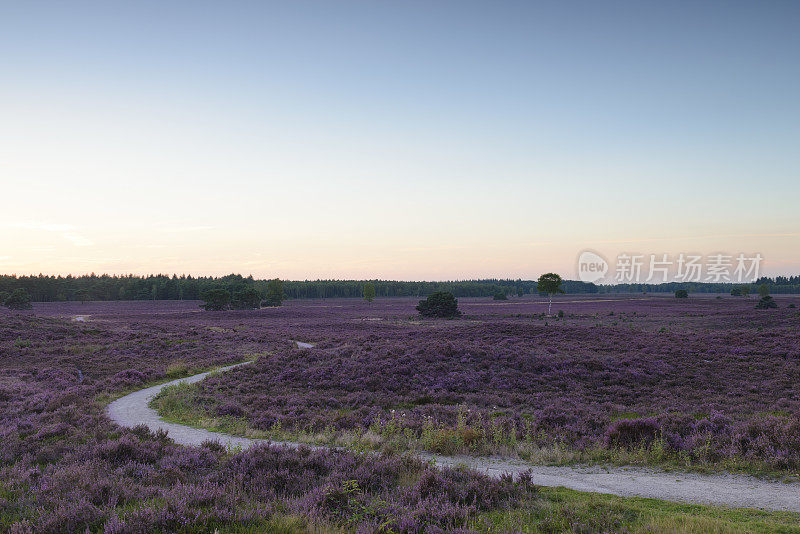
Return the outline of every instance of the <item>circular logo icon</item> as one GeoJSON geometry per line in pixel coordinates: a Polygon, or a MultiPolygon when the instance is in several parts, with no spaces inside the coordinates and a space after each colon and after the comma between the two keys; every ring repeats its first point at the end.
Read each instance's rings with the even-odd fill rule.
{"type": "Polygon", "coordinates": [[[609,268],[608,262],[600,255],[595,252],[586,249],[579,254],[577,264],[577,274],[580,281],[588,283],[596,282],[604,278],[608,272],[609,268]]]}

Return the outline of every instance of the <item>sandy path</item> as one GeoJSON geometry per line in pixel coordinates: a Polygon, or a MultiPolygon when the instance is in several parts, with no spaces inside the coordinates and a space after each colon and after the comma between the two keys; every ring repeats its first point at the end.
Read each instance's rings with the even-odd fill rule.
{"type": "MultiPolygon", "coordinates": [[[[645,497],[682,502],[800,512],[800,485],[766,481],[743,475],[707,475],[683,473],[668,473],[642,468],[570,467],[529,465],[520,460],[463,456],[448,457],[420,452],[419,457],[441,466],[454,466],[463,465],[497,478],[504,473],[516,473],[531,470],[535,485],[568,488],[581,491],[605,493],[628,497],[645,497]]],[[[151,399],[166,387],[180,382],[195,383],[205,378],[210,373],[206,372],[134,392],[109,404],[105,413],[117,424],[130,428],[144,423],[153,431],[160,429],[166,430],[175,442],[183,445],[196,446],[207,440],[215,440],[226,446],[246,448],[255,444],[270,442],[233,436],[164,421],[148,405],[151,399]]],[[[291,442],[271,442],[277,445],[296,448],[302,444],[291,442]]],[[[310,348],[311,344],[296,342],[299,348],[310,348]]],[[[246,363],[223,367],[218,371],[224,371],[246,363]]]]}

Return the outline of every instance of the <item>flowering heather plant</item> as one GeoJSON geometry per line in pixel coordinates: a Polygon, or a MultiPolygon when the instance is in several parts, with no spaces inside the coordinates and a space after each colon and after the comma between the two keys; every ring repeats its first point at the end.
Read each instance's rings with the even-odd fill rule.
{"type": "MultiPolygon", "coordinates": [[[[367,307],[363,317],[350,308],[310,313],[304,324],[312,325],[324,318],[311,339],[319,340],[317,347],[302,352],[285,344],[252,364],[206,380],[197,386],[196,402],[212,414],[246,419],[254,429],[309,434],[355,433],[363,438],[394,441],[439,452],[507,450],[521,443],[543,446],[566,445],[577,449],[638,450],[654,447],[688,461],[703,462],[727,458],[762,463],[777,469],[799,469],[800,459],[793,440],[800,406],[800,387],[793,378],[800,370],[800,340],[797,316],[788,310],[769,316],[758,314],[747,301],[698,297],[685,302],[657,296],[650,299],[578,299],[562,320],[553,325],[533,314],[505,314],[509,307],[475,299],[464,304],[466,321],[419,322],[402,313],[373,317],[375,310],[367,307]]],[[[517,300],[511,309],[524,306],[517,300]]]]}
{"type": "MultiPolygon", "coordinates": [[[[294,524],[299,531],[305,522],[371,531],[380,528],[401,532],[461,528],[482,511],[509,508],[536,496],[528,480],[492,480],[473,472],[435,469],[419,461],[398,457],[382,457],[332,451],[295,450],[261,446],[236,455],[211,442],[197,448],[175,446],[165,433],[152,433],[146,428],[118,429],[104,416],[102,403],[113,396],[167,378],[174,361],[193,369],[205,369],[280,350],[287,345],[288,324],[265,329],[269,314],[252,317],[240,312],[222,313],[220,321],[209,321],[193,313],[132,313],[123,306],[114,313],[96,314],[86,323],[52,314],[0,314],[0,507],[0,532],[194,532],[236,527],[270,530],[270,525],[294,524]],[[337,501],[336,492],[342,487],[359,488],[344,502],[337,501]],[[445,482],[428,483],[431,475],[445,482]],[[476,498],[476,488],[484,489],[486,493],[476,498]]],[[[221,410],[235,410],[235,403],[221,410]]]]}

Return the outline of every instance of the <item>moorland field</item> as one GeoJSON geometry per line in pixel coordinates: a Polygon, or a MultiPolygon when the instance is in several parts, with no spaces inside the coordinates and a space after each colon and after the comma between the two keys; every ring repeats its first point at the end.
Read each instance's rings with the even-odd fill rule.
{"type": "Polygon", "coordinates": [[[755,299],[738,297],[618,295],[576,297],[565,294],[554,302],[553,316],[545,316],[546,300],[532,297],[501,301],[461,298],[459,320],[422,320],[415,312],[416,299],[288,301],[281,307],[250,311],[204,312],[195,301],[35,303],[33,311],[0,313],[0,530],[56,532],[89,530],[103,532],[296,530],[343,531],[532,530],[668,530],[678,513],[686,530],[725,529],[749,521],[784,521],[786,529],[797,527],[797,518],[732,517],[687,506],[677,511],[610,497],[595,498],[590,505],[573,494],[536,488],[525,478],[492,480],[471,471],[434,468],[401,453],[412,450],[520,457],[538,463],[598,462],[719,471],[731,470],[792,479],[800,469],[800,319],[800,297],[775,296],[779,309],[755,310],[755,299]],[[247,359],[251,363],[193,385],[166,388],[153,404],[168,419],[237,434],[343,446],[349,450],[288,450],[263,445],[241,453],[210,443],[198,448],[180,447],[146,429],[121,430],[102,411],[111,399],[151,384],[247,359]],[[290,340],[315,343],[312,349],[299,350],[290,340]]]}

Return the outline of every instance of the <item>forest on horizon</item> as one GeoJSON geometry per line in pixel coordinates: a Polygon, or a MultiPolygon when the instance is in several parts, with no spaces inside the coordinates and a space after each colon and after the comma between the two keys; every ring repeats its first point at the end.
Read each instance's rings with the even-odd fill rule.
{"type": "MultiPolygon", "coordinates": [[[[19,287],[27,290],[33,301],[43,302],[58,301],[166,300],[199,300],[206,290],[222,288],[234,292],[252,287],[265,294],[268,280],[233,274],[221,277],[194,277],[190,275],[106,275],[56,276],[39,274],[35,276],[0,275],[0,292],[11,292],[19,287]]],[[[422,297],[437,291],[449,291],[457,297],[491,297],[499,293],[515,296],[537,293],[536,280],[508,279],[481,279],[475,280],[437,281],[345,280],[325,280],[283,281],[283,293],[289,299],[334,298],[362,298],[363,285],[368,281],[374,284],[377,297],[422,297]]],[[[562,286],[566,294],[623,293],[670,293],[683,288],[690,293],[710,293],[729,294],[732,289],[745,285],[755,289],[762,284],[766,284],[772,294],[800,294],[800,275],[788,277],[761,278],[750,284],[683,282],[655,284],[627,284],[601,285],[566,279],[562,286]]]]}

